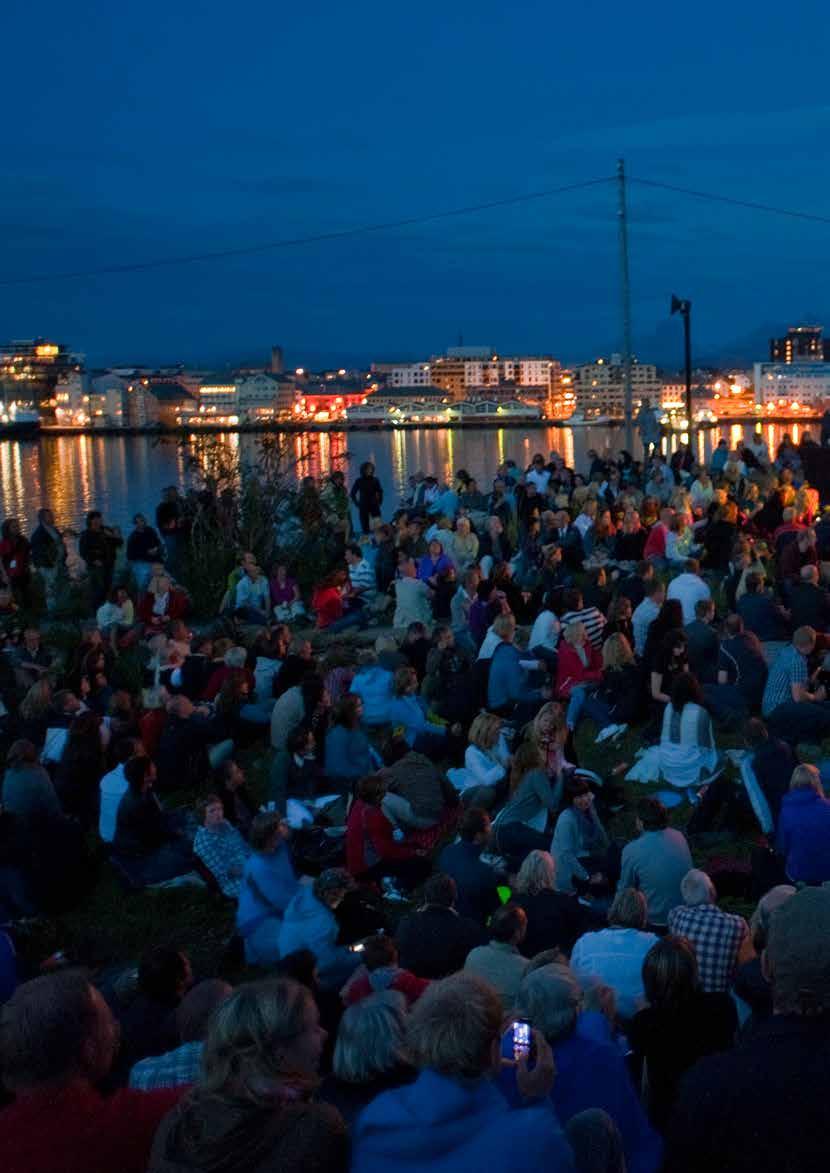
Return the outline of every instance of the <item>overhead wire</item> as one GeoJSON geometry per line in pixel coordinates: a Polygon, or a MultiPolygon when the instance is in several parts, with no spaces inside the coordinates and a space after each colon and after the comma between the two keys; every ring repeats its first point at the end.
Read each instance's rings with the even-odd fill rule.
{"type": "MultiPolygon", "coordinates": [[[[0,288],[30,284],[76,280],[145,271],[244,256],[351,238],[474,214],[480,212],[542,200],[554,196],[616,182],[616,176],[604,176],[547,189],[423,214],[294,237],[143,261],[127,262],[71,271],[0,277],[0,288]]],[[[812,222],[830,224],[830,216],[685,187],[628,173],[627,183],[756,211],[812,222]]]]}
{"type": "Polygon", "coordinates": [[[0,286],[9,286],[86,278],[143,271],[213,260],[251,255],[258,253],[341,239],[423,224],[431,222],[544,199],[553,196],[613,182],[615,177],[604,176],[562,186],[490,201],[408,217],[303,236],[178,256],[138,262],[124,263],[67,272],[0,278],[0,286]]]}
{"type": "Polygon", "coordinates": [[[701,199],[768,213],[815,222],[830,224],[830,216],[824,216],[820,214],[791,209],[716,193],[706,192],[628,174],[627,179],[629,183],[660,189],[701,199]]]}

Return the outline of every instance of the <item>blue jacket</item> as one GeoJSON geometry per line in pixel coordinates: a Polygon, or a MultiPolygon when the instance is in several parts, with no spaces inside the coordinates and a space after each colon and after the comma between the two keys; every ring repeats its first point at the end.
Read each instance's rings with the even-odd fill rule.
{"type": "Polygon", "coordinates": [[[336,724],[327,733],[325,743],[325,772],[329,778],[339,778],[351,780],[358,780],[372,772],[374,768],[369,741],[363,729],[349,729],[342,725],[336,724]]]}
{"type": "Polygon", "coordinates": [[[787,875],[793,882],[820,883],[830,879],[830,801],[822,797],[810,788],[801,788],[786,792],[782,799],[777,832],[777,850],[784,856],[787,875]]]}
{"type": "Polygon", "coordinates": [[[427,711],[425,703],[418,695],[409,695],[395,698],[388,703],[386,721],[392,726],[404,726],[404,736],[409,746],[413,746],[419,733],[424,732],[437,737],[444,736],[446,731],[444,726],[433,724],[427,720],[427,711]]]}
{"type": "Polygon", "coordinates": [[[541,700],[541,690],[528,688],[524,671],[519,664],[523,656],[514,645],[502,642],[496,646],[491,659],[488,682],[488,708],[497,710],[511,703],[524,700],[528,701],[541,700]]]}
{"type": "Polygon", "coordinates": [[[239,895],[237,913],[237,929],[243,937],[249,935],[269,916],[282,916],[297,890],[298,884],[294,871],[288,846],[281,844],[274,853],[253,853],[247,860],[239,895]]]}
{"type": "Polygon", "coordinates": [[[383,1093],[370,1103],[359,1116],[353,1129],[351,1173],[460,1173],[467,1170],[494,1173],[573,1173],[573,1155],[550,1105],[537,1104],[513,1111],[490,1080],[460,1081],[425,1069],[412,1084],[383,1093]]]}
{"type": "Polygon", "coordinates": [[[350,691],[361,697],[364,708],[362,722],[368,726],[382,725],[387,721],[386,710],[392,697],[393,673],[379,666],[369,666],[358,671],[352,680],[350,691]]]}
{"type": "MultiPolygon", "coordinates": [[[[563,1127],[576,1115],[590,1108],[605,1110],[618,1127],[622,1137],[628,1173],[656,1173],[660,1166],[662,1155],[662,1141],[650,1124],[635,1091],[622,1054],[611,1039],[607,1021],[600,1013],[587,1012],[579,1016],[576,1028],[571,1035],[552,1044],[557,1075],[550,1098],[563,1127]]],[[[519,1105],[514,1069],[504,1067],[499,1077],[499,1085],[509,1104],[519,1105]]]]}
{"type": "Polygon", "coordinates": [[[359,954],[353,954],[347,948],[337,945],[339,926],[333,912],[316,897],[310,885],[300,885],[286,910],[279,940],[280,955],[284,957],[298,950],[309,949],[317,959],[320,980],[325,985],[344,982],[359,963],[359,954]]]}

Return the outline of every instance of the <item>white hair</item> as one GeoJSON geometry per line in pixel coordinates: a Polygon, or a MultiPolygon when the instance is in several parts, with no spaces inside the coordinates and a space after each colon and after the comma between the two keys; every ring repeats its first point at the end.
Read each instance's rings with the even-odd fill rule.
{"type": "Polygon", "coordinates": [[[686,873],[681,882],[681,894],[684,904],[688,906],[693,906],[716,903],[717,895],[715,887],[708,874],[699,869],[692,869],[686,873]]]}

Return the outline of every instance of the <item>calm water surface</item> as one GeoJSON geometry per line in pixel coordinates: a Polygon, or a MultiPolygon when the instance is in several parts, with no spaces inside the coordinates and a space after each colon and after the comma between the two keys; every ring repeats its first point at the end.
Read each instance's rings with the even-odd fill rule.
{"type": "MultiPolygon", "coordinates": [[[[27,532],[33,528],[37,509],[47,503],[54,509],[59,526],[80,525],[86,509],[102,509],[107,521],[130,531],[135,511],[153,514],[163,486],[186,483],[190,475],[187,458],[175,440],[159,440],[146,436],[80,436],[43,437],[34,442],[0,441],[0,517],[19,516],[27,532]]],[[[339,466],[350,481],[364,460],[373,460],[386,491],[386,505],[391,514],[410,474],[420,470],[446,478],[462,467],[479,479],[482,488],[488,486],[497,464],[510,457],[523,467],[535,452],[559,451],[570,466],[585,470],[587,449],[616,452],[625,445],[622,428],[574,428],[538,427],[526,429],[492,427],[462,430],[438,429],[362,432],[320,432],[292,435],[289,439],[299,475],[319,475],[339,466]]],[[[732,444],[751,433],[751,426],[729,425],[696,434],[698,458],[706,459],[722,433],[732,444]]],[[[772,450],[786,429],[798,440],[799,425],[785,426],[765,424],[764,433],[772,450]]],[[[255,454],[257,436],[246,434],[225,437],[241,454],[255,454]]],[[[668,441],[669,452],[677,445],[676,437],[668,441]]],[[[635,455],[642,455],[637,441],[635,455]]]]}

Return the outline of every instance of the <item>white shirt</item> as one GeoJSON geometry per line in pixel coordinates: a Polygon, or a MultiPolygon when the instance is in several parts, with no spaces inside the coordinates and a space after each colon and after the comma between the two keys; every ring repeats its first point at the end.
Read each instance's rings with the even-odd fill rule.
{"type": "Polygon", "coordinates": [[[646,955],[658,939],[656,935],[631,928],[611,927],[600,931],[587,933],[578,939],[572,951],[570,966],[577,978],[595,977],[616,991],[618,1011],[622,1018],[631,1018],[645,1003],[642,975],[642,966],[646,955]]]}
{"type": "Polygon", "coordinates": [[[681,601],[683,616],[683,624],[687,625],[695,620],[695,606],[698,601],[711,598],[711,593],[708,586],[699,575],[688,572],[683,572],[669,582],[666,598],[681,601]]]}
{"type": "Polygon", "coordinates": [[[560,623],[553,611],[543,610],[535,620],[531,632],[527,648],[532,652],[535,647],[543,647],[552,651],[556,649],[560,632],[560,623]]]}
{"type": "Polygon", "coordinates": [[[525,481],[534,484],[540,494],[544,494],[550,479],[550,474],[546,469],[538,470],[532,468],[525,476],[525,481]]]}
{"type": "Polygon", "coordinates": [[[112,842],[115,834],[117,813],[121,799],[127,791],[128,786],[124,773],[123,762],[101,778],[100,787],[99,835],[104,842],[112,842]]]}
{"type": "Polygon", "coordinates": [[[573,524],[579,531],[582,537],[584,538],[587,532],[594,525],[594,519],[584,513],[581,512],[574,520],[573,524]]]}
{"type": "Polygon", "coordinates": [[[492,626],[487,631],[480,647],[477,660],[490,660],[496,648],[502,641],[501,637],[495,633],[492,626]]]}

